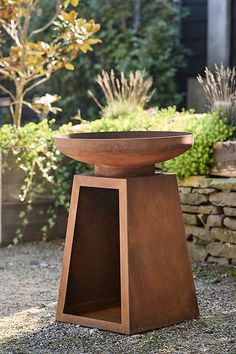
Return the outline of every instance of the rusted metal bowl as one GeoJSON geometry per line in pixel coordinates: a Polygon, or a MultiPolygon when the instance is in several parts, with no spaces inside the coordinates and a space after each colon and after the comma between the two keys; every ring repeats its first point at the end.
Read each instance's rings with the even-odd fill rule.
{"type": "Polygon", "coordinates": [[[193,145],[194,139],[192,133],[180,132],[141,131],[135,131],[131,132],[110,132],[88,133],[76,133],[59,136],[55,138],[55,145],[63,154],[73,159],[86,163],[95,165],[95,175],[100,176],[110,176],[108,177],[148,175],[154,174],[155,170],[155,164],[171,159],[183,153],[193,145]]]}

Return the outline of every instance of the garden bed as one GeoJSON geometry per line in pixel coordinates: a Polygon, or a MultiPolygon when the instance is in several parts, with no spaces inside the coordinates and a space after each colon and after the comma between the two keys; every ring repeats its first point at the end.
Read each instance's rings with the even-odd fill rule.
{"type": "MultiPolygon", "coordinates": [[[[18,198],[22,191],[23,180],[24,176],[21,170],[13,166],[8,171],[3,174],[1,168],[1,157],[0,160],[0,238],[0,245],[5,245],[10,243],[15,239],[21,239],[24,241],[28,241],[39,240],[43,238],[42,228],[48,224],[48,220],[51,216],[46,212],[55,207],[53,196],[50,192],[38,193],[30,205],[30,211],[27,211],[27,201],[22,201],[18,198]]],[[[47,240],[52,239],[61,238],[65,236],[67,220],[67,210],[60,206],[56,211],[56,215],[55,226],[47,231],[47,240]]]]}
{"type": "Polygon", "coordinates": [[[0,354],[17,353],[60,353],[64,354],[93,353],[149,354],[154,353],[232,353],[236,352],[235,329],[235,279],[236,269],[232,266],[225,266],[198,264],[193,266],[196,287],[200,310],[200,317],[196,320],[185,322],[181,324],[132,336],[125,336],[95,329],[91,329],[75,325],[55,322],[55,314],[61,264],[64,245],[62,241],[38,242],[17,245],[11,248],[0,248],[0,299],[1,303],[0,314],[0,354]]]}

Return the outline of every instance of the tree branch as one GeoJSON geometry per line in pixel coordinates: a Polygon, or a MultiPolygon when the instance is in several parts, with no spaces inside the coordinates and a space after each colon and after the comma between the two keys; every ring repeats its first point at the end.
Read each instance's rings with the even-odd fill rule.
{"type": "Polygon", "coordinates": [[[10,91],[0,84],[0,90],[1,90],[12,98],[13,101],[15,101],[15,97],[14,96],[10,91]]]}
{"type": "Polygon", "coordinates": [[[37,109],[32,106],[32,104],[26,101],[23,101],[23,104],[28,107],[32,110],[38,114],[40,114],[40,110],[37,109]]]}
{"type": "Polygon", "coordinates": [[[9,72],[2,69],[0,69],[0,74],[5,75],[3,76],[7,76],[10,77],[14,82],[15,77],[14,79],[14,75],[13,77],[9,72]]]}
{"type": "Polygon", "coordinates": [[[26,80],[26,84],[28,84],[32,81],[43,77],[45,76],[45,72],[44,74],[41,74],[33,75],[26,80]]]}
{"type": "Polygon", "coordinates": [[[8,26],[1,21],[2,27],[15,42],[17,46],[20,46],[20,43],[16,28],[16,24],[14,27],[12,23],[11,26],[8,26]]]}
{"type": "Polygon", "coordinates": [[[56,19],[57,18],[59,13],[61,9],[61,1],[59,0],[57,0],[56,11],[53,17],[50,21],[40,28],[33,31],[31,33],[29,36],[29,39],[33,36],[44,31],[53,24],[56,19]]]}
{"type": "Polygon", "coordinates": [[[34,110],[34,107],[33,109],[32,104],[26,101],[23,101],[23,104],[33,110],[34,110]]]}
{"type": "Polygon", "coordinates": [[[13,120],[14,122],[14,111],[13,107],[14,103],[12,102],[10,105],[10,112],[13,120]]]}
{"type": "Polygon", "coordinates": [[[47,76],[36,82],[31,85],[24,90],[23,95],[24,96],[30,91],[34,88],[46,81],[50,79],[51,75],[47,76]]]}
{"type": "Polygon", "coordinates": [[[35,8],[39,1],[40,0],[35,0],[33,3],[33,8],[35,8]]]}

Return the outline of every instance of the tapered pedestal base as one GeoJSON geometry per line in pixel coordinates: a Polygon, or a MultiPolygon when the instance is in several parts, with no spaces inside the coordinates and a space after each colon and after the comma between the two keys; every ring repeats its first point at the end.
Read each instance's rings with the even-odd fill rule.
{"type": "Polygon", "coordinates": [[[122,333],[131,334],[162,327],[198,317],[198,308],[185,235],[177,186],[175,175],[159,174],[154,176],[119,178],[109,178],[81,175],[74,178],[62,271],[56,320],[60,321],[74,323],[122,333]]]}

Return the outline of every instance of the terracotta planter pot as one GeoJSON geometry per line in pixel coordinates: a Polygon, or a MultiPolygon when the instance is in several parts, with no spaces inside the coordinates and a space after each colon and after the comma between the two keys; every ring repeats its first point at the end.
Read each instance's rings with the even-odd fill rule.
{"type": "Polygon", "coordinates": [[[211,175],[228,177],[236,177],[236,141],[227,141],[223,142],[218,142],[214,144],[214,150],[213,157],[214,161],[212,166],[210,172],[211,175]]]}
{"type": "MultiPolygon", "coordinates": [[[[23,179],[23,175],[21,171],[17,169],[14,162],[14,158],[9,159],[8,164],[10,167],[10,171],[5,173],[2,172],[2,159],[0,158],[0,245],[9,244],[16,236],[16,230],[22,227],[22,222],[19,216],[21,212],[26,210],[26,202],[22,202],[19,200],[19,196],[21,189],[23,179]]],[[[47,224],[48,215],[40,215],[42,210],[47,210],[49,206],[53,206],[53,200],[50,193],[39,194],[32,204],[32,210],[28,216],[28,224],[24,227],[22,240],[25,241],[42,240],[42,233],[41,228],[47,224]]],[[[58,214],[55,227],[48,232],[48,239],[53,239],[65,237],[65,230],[66,226],[67,214],[65,210],[62,208],[57,210],[57,216],[58,214]]],[[[1,149],[0,151],[0,155],[1,157],[1,149]]]]}

